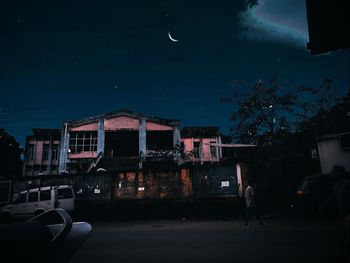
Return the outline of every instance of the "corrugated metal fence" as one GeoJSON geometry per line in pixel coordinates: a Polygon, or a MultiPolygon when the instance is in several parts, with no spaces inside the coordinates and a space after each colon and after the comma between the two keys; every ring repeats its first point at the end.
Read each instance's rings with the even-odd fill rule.
{"type": "Polygon", "coordinates": [[[90,175],[68,175],[52,177],[28,178],[16,179],[13,183],[13,193],[17,193],[29,188],[63,184],[68,184],[73,185],[77,200],[126,200],[149,199],[184,199],[208,197],[218,197],[233,196],[237,195],[237,178],[235,166],[209,166],[207,167],[197,167],[173,169],[161,170],[157,170],[122,172],[112,174],[90,175]]]}

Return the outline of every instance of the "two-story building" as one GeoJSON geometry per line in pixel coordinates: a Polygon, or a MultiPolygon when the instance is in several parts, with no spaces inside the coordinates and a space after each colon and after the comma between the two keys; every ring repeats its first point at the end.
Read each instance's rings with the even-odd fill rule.
{"type": "Polygon", "coordinates": [[[27,136],[26,141],[23,171],[23,175],[27,176],[48,175],[58,175],[58,164],[60,147],[60,143],[61,133],[60,129],[40,129],[32,128],[33,134],[29,136],[27,136]]]}
{"type": "Polygon", "coordinates": [[[53,129],[33,129],[33,135],[27,137],[24,175],[35,175],[73,173],[88,171],[102,160],[106,166],[115,170],[122,170],[142,168],[142,162],[153,157],[160,152],[163,154],[172,150],[176,145],[180,145],[180,140],[179,121],[150,116],[125,110],[121,110],[87,118],[81,120],[65,122],[61,130],[53,129]]]}
{"type": "Polygon", "coordinates": [[[27,137],[25,153],[25,159],[23,175],[27,176],[40,175],[74,174],[98,169],[114,171],[142,169],[145,164],[159,163],[168,164],[164,160],[173,160],[179,163],[189,162],[194,164],[217,163],[222,159],[222,145],[218,127],[185,127],[179,131],[180,120],[167,119],[151,116],[125,110],[120,110],[79,120],[64,122],[62,129],[33,129],[33,135],[27,137]],[[176,159],[178,149],[182,149],[185,158],[176,159]]]}
{"type": "Polygon", "coordinates": [[[59,163],[59,173],[67,172],[71,173],[78,172],[80,168],[90,164],[96,165],[99,160],[103,157],[104,159],[114,163],[114,169],[122,169],[141,168],[140,162],[144,161],[153,151],[170,150],[176,145],[180,145],[180,132],[178,128],[179,121],[149,116],[125,110],[121,110],[77,121],[69,122],[65,122],[61,134],[60,154],[59,163]]]}

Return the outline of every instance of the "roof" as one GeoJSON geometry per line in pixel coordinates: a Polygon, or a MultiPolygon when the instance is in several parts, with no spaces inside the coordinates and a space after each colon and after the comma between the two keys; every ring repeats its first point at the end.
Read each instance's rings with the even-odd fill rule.
{"type": "Polygon", "coordinates": [[[19,192],[20,194],[25,193],[29,191],[30,192],[36,192],[40,190],[41,191],[49,190],[53,189],[64,188],[72,188],[72,186],[70,185],[54,185],[50,186],[45,186],[39,187],[29,188],[26,190],[21,191],[19,192]]]}
{"type": "Polygon", "coordinates": [[[139,119],[144,118],[147,120],[161,124],[170,125],[176,125],[180,123],[181,122],[177,119],[167,119],[153,116],[131,111],[130,110],[122,109],[123,110],[119,110],[89,117],[81,119],[81,120],[70,121],[66,122],[70,125],[75,126],[86,124],[98,121],[101,118],[109,119],[110,118],[121,116],[127,116],[139,119]]]}
{"type": "Polygon", "coordinates": [[[39,128],[33,128],[32,130],[33,134],[26,137],[28,142],[28,140],[37,139],[42,139],[49,140],[50,138],[54,140],[60,140],[61,134],[61,130],[59,129],[40,128],[39,128]]]}
{"type": "Polygon", "coordinates": [[[316,140],[319,141],[326,140],[337,139],[341,138],[339,137],[345,135],[350,135],[350,132],[346,132],[344,133],[338,133],[330,134],[322,136],[320,136],[316,137],[316,140]]]}
{"type": "Polygon", "coordinates": [[[198,127],[183,127],[183,129],[181,131],[181,137],[183,138],[202,137],[212,137],[219,136],[219,127],[215,127],[205,126],[200,127],[196,126],[198,127]]]}
{"type": "Polygon", "coordinates": [[[60,135],[61,130],[59,129],[43,128],[33,128],[32,130],[34,135],[36,136],[49,135],[60,135]]]}

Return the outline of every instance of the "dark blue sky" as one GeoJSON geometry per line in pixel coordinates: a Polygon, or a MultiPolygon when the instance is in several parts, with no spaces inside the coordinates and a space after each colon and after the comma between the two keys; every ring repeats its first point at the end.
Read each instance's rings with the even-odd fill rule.
{"type": "Polygon", "coordinates": [[[230,125],[228,118],[233,105],[221,103],[218,98],[231,95],[236,89],[250,88],[257,79],[267,80],[275,76],[286,89],[300,84],[320,86],[325,78],[332,79],[339,95],[343,95],[349,86],[349,51],[339,51],[319,56],[312,56],[306,48],[307,30],[305,4],[303,0],[272,0],[259,1],[257,5],[247,8],[246,1],[219,0],[215,1],[91,1],[87,0],[33,1],[15,1],[1,0],[0,8],[0,125],[13,135],[22,145],[33,127],[59,128],[64,120],[72,120],[123,108],[161,117],[181,119],[182,125],[219,125],[224,133],[230,125]],[[169,30],[178,43],[172,42],[168,37],[169,30]],[[237,80],[242,80],[241,85],[231,85],[237,80]]]}

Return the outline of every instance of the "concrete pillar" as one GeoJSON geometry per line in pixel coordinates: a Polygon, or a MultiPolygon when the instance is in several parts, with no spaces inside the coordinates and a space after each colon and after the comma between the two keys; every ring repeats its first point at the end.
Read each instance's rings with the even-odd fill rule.
{"type": "Polygon", "coordinates": [[[68,154],[69,140],[68,123],[65,123],[63,129],[62,127],[60,146],[59,165],[59,174],[60,174],[67,171],[67,163],[68,159],[67,156],[68,154]]]}
{"type": "Polygon", "coordinates": [[[105,139],[104,122],[104,118],[100,118],[98,121],[98,125],[97,144],[97,153],[98,155],[101,151],[103,155],[104,153],[105,143],[105,139]]]}
{"type": "MultiPolygon", "coordinates": [[[[221,158],[220,153],[220,149],[222,149],[221,147],[217,147],[216,145],[215,149],[216,155],[216,160],[214,161],[220,161],[221,158]]],[[[219,144],[220,142],[220,137],[217,137],[216,139],[216,143],[219,144]]]]}
{"type": "Polygon", "coordinates": [[[145,159],[147,149],[146,142],[146,120],[145,118],[141,118],[140,120],[139,135],[139,155],[140,157],[142,153],[143,159],[145,159]]]}
{"type": "Polygon", "coordinates": [[[33,153],[33,163],[31,175],[33,176],[35,171],[36,161],[36,157],[37,145],[37,141],[36,139],[34,140],[35,144],[34,142],[33,153]]]}
{"type": "Polygon", "coordinates": [[[180,146],[181,144],[181,136],[180,131],[178,125],[179,124],[176,124],[173,132],[173,142],[174,148],[176,145],[180,146]]]}
{"type": "Polygon", "coordinates": [[[51,161],[52,157],[52,138],[50,134],[49,142],[48,157],[47,172],[48,175],[51,175],[51,165],[52,159],[51,161]]]}
{"type": "Polygon", "coordinates": [[[238,190],[238,194],[241,198],[243,195],[243,184],[242,180],[241,167],[240,163],[237,163],[236,166],[237,182],[238,186],[239,185],[238,190]]]}
{"type": "Polygon", "coordinates": [[[201,165],[203,165],[204,157],[204,147],[203,140],[201,137],[199,147],[199,154],[201,165]]]}

